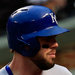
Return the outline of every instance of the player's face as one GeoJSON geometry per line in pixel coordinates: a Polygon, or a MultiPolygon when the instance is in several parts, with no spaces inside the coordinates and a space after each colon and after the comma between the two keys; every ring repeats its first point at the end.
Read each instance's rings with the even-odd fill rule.
{"type": "Polygon", "coordinates": [[[58,46],[58,44],[55,39],[56,36],[51,36],[53,37],[39,37],[38,39],[40,43],[40,49],[36,56],[32,58],[33,62],[41,69],[46,70],[52,68],[54,65],[54,60],[56,56],[56,49],[58,46]]]}

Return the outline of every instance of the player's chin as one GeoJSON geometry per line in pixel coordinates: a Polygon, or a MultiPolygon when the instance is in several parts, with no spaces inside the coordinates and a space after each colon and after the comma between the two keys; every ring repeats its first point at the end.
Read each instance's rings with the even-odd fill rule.
{"type": "Polygon", "coordinates": [[[54,60],[50,61],[47,61],[46,68],[43,70],[47,70],[51,68],[55,65],[54,60]]]}
{"type": "Polygon", "coordinates": [[[48,63],[53,64],[55,63],[55,58],[54,58],[47,60],[48,63]]]}

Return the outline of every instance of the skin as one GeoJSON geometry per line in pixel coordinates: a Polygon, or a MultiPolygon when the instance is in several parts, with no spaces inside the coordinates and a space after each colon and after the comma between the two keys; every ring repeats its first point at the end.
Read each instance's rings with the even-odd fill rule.
{"type": "Polygon", "coordinates": [[[11,69],[14,75],[42,75],[43,70],[46,70],[52,68],[54,65],[54,60],[56,56],[55,53],[56,55],[56,49],[58,46],[58,44],[55,39],[56,36],[51,36],[53,37],[38,37],[38,39],[40,43],[40,49],[38,53],[33,57],[27,57],[23,56],[16,52],[14,52],[14,54],[13,59],[9,65],[9,66],[11,69]],[[42,63],[42,67],[41,65],[42,63]]]}

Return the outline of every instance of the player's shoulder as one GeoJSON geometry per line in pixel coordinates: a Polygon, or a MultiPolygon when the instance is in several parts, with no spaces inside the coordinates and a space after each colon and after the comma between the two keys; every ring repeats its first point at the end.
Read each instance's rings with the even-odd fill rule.
{"type": "Polygon", "coordinates": [[[69,70],[65,67],[57,64],[55,64],[54,68],[62,70],[69,70]]]}
{"type": "Polygon", "coordinates": [[[72,75],[72,74],[66,67],[59,65],[55,64],[54,67],[46,71],[44,71],[45,75],[51,75],[49,74],[54,75],[61,75],[59,74],[64,75],[72,75]]]}
{"type": "Polygon", "coordinates": [[[1,69],[0,70],[0,75],[8,75],[7,70],[6,72],[5,66],[1,69]]]}
{"type": "Polygon", "coordinates": [[[72,74],[66,67],[56,64],[55,65],[52,69],[59,71],[61,71],[59,72],[64,74],[62,75],[72,75],[72,74]]]}
{"type": "Polygon", "coordinates": [[[54,64],[56,65],[52,68],[57,69],[69,71],[66,67],[56,64],[54,64]]]}

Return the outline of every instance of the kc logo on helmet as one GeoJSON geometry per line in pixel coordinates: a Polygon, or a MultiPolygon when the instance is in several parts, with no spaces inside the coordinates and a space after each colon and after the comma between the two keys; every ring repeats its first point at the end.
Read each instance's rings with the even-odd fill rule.
{"type": "Polygon", "coordinates": [[[52,19],[52,23],[56,22],[57,25],[58,23],[56,19],[56,15],[53,15],[53,13],[50,13],[50,15],[52,19]]]}
{"type": "Polygon", "coordinates": [[[53,15],[53,13],[46,13],[42,18],[46,17],[46,16],[50,15],[52,19],[52,23],[55,23],[55,21],[57,25],[58,23],[56,19],[56,15],[53,15]]]}

